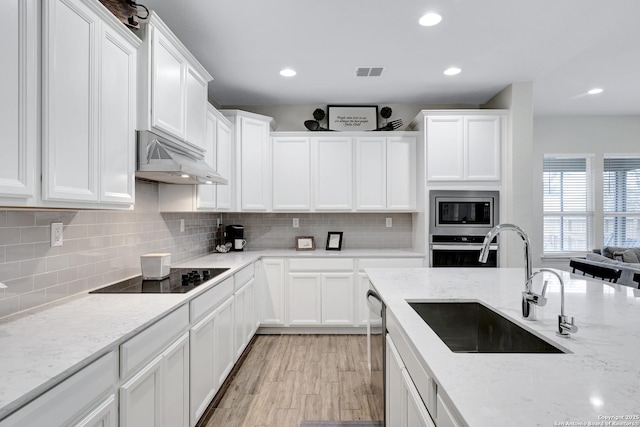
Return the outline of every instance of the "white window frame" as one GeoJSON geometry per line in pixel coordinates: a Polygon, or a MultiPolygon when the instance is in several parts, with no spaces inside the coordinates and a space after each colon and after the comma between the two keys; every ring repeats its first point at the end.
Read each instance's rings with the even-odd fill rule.
{"type": "Polygon", "coordinates": [[[571,250],[545,251],[544,241],[542,245],[542,256],[546,258],[564,258],[574,256],[584,256],[585,253],[590,251],[595,241],[595,218],[596,214],[595,203],[595,181],[594,164],[595,154],[591,153],[579,153],[563,154],[545,153],[543,156],[542,178],[543,182],[542,195],[542,217],[543,236],[544,234],[544,224],[547,217],[559,218],[568,217],[584,217],[586,220],[586,230],[585,232],[586,246],[585,250],[571,250]],[[568,159],[584,159],[587,163],[587,174],[586,178],[587,192],[587,208],[584,212],[580,211],[575,212],[567,211],[545,211],[545,201],[544,178],[545,162],[547,158],[568,159]]]}
{"type": "MultiPolygon", "coordinates": [[[[603,246],[629,246],[629,244],[621,243],[609,240],[610,241],[605,241],[605,234],[604,230],[605,228],[604,224],[605,218],[611,217],[615,217],[630,218],[640,218],[640,211],[611,211],[605,210],[604,202],[605,190],[605,163],[607,159],[640,159],[640,153],[630,153],[622,154],[604,153],[602,160],[602,172],[601,176],[602,182],[602,192],[601,196],[603,201],[602,204],[602,224],[603,234],[601,239],[603,246]]],[[[630,245],[635,247],[635,244],[630,245]]]]}

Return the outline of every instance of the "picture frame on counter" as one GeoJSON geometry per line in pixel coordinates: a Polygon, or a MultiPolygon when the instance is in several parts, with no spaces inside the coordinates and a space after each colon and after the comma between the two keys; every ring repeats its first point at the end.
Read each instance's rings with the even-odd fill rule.
{"type": "Polygon", "coordinates": [[[360,106],[338,105],[329,105],[327,108],[328,112],[327,117],[329,130],[336,131],[369,131],[376,130],[378,126],[378,106],[360,106]]]}
{"type": "Polygon", "coordinates": [[[310,251],[315,250],[315,244],[314,237],[312,236],[296,236],[296,250],[299,251],[310,251]]]}
{"type": "Polygon", "coordinates": [[[334,250],[341,251],[343,232],[341,232],[329,231],[327,237],[326,246],[326,250],[334,250]]]}

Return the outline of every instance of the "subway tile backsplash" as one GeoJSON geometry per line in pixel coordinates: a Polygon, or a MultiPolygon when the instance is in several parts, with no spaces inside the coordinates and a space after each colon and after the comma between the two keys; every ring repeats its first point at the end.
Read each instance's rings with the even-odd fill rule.
{"type": "Polygon", "coordinates": [[[328,231],[343,231],[343,249],[374,248],[410,248],[412,244],[412,215],[404,213],[318,213],[308,214],[238,213],[230,214],[208,213],[158,213],[158,184],[145,181],[136,181],[136,209],[129,211],[109,211],[67,210],[41,211],[23,209],[0,210],[0,281],[6,288],[0,286],[0,318],[140,274],[139,255],[150,252],[171,252],[173,263],[213,252],[216,221],[220,217],[225,225],[244,224],[247,249],[294,249],[295,236],[315,236],[316,248],[324,248],[328,231]],[[63,247],[50,247],[50,225],[53,221],[64,223],[63,247]],[[386,217],[393,218],[393,228],[385,228],[386,217]],[[299,228],[292,228],[292,218],[299,218],[299,228]],[[180,219],[185,219],[185,232],[180,232],[180,219]]]}

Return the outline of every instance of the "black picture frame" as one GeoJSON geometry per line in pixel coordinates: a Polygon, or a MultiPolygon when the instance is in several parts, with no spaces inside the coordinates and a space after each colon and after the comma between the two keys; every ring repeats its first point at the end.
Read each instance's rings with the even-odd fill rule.
{"type": "Polygon", "coordinates": [[[342,246],[343,234],[343,232],[341,232],[329,231],[327,237],[326,246],[326,250],[335,250],[340,251],[342,246]]]}
{"type": "Polygon", "coordinates": [[[327,125],[329,130],[338,131],[370,131],[378,129],[378,105],[328,105],[327,110],[327,125]]]}

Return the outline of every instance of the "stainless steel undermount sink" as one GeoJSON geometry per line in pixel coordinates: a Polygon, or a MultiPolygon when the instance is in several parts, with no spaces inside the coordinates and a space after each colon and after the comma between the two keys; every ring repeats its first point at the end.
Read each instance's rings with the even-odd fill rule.
{"type": "Polygon", "coordinates": [[[462,353],[565,353],[567,352],[535,335],[491,309],[478,302],[467,302],[452,301],[448,302],[407,302],[453,352],[462,353]]]}

